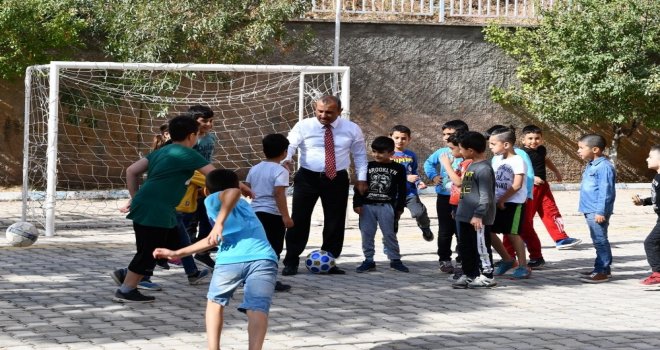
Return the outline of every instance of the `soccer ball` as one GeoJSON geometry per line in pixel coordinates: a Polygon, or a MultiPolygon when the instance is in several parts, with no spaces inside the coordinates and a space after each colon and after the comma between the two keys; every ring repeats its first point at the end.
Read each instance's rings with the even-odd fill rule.
{"type": "Polygon", "coordinates": [[[17,222],[8,227],[6,231],[6,239],[10,245],[17,247],[24,247],[32,245],[38,239],[39,233],[36,227],[30,223],[26,222],[17,222]]]}
{"type": "Polygon", "coordinates": [[[335,260],[334,256],[330,253],[323,250],[313,250],[307,257],[305,263],[306,266],[309,271],[316,274],[323,274],[327,273],[331,268],[335,267],[335,260]]]}

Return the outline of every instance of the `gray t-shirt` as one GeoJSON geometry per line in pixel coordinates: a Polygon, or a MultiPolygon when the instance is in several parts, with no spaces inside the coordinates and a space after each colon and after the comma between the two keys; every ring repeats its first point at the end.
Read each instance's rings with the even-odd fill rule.
{"type": "Polygon", "coordinates": [[[481,217],[483,225],[492,225],[494,221],[496,208],[495,193],[495,175],[492,167],[489,161],[485,160],[484,161],[474,162],[469,165],[463,176],[461,188],[461,195],[456,214],[456,221],[469,222],[474,217],[481,217]]]}
{"type": "Polygon", "coordinates": [[[277,163],[266,161],[262,161],[250,169],[246,179],[254,193],[255,197],[250,204],[255,212],[264,212],[276,215],[281,215],[277,206],[276,200],[274,195],[275,187],[289,187],[289,172],[285,167],[277,163]]]}

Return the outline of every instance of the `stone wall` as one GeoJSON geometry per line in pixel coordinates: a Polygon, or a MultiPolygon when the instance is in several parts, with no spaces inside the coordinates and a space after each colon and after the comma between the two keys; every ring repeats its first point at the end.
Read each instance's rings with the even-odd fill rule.
{"type": "MultiPolygon", "coordinates": [[[[511,115],[489,99],[489,86],[509,84],[513,79],[515,63],[495,47],[485,42],[480,27],[435,25],[399,24],[343,23],[341,29],[340,65],[351,66],[351,119],[361,125],[369,141],[375,136],[387,134],[394,124],[405,124],[413,130],[413,142],[410,147],[417,152],[421,162],[440,145],[440,126],[450,119],[464,119],[473,130],[482,131],[495,124],[513,125],[520,129],[531,121],[524,121],[511,115]]],[[[0,82],[0,187],[21,184],[23,93],[23,81],[0,82]]],[[[538,124],[546,130],[546,140],[551,158],[562,172],[566,181],[578,182],[584,164],[577,157],[575,139],[584,132],[598,131],[611,140],[611,132],[606,129],[538,124]]],[[[629,182],[649,181],[652,174],[646,167],[645,160],[650,144],[658,142],[658,133],[642,129],[623,141],[620,148],[619,180],[629,182]]],[[[332,65],[334,38],[334,22],[299,22],[289,24],[293,30],[309,24],[316,35],[315,43],[308,50],[271,58],[269,64],[332,65]]]]}

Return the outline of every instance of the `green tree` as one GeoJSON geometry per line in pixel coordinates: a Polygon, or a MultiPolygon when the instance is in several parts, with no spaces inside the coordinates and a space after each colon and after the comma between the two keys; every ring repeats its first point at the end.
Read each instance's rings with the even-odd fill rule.
{"type": "Polygon", "coordinates": [[[72,59],[77,51],[85,47],[82,34],[87,28],[88,23],[81,17],[81,13],[74,1],[50,0],[0,0],[0,54],[0,78],[14,78],[23,75],[27,66],[46,63],[51,60],[63,60],[72,59]]]}
{"type": "Polygon", "coordinates": [[[553,8],[543,12],[537,27],[506,28],[493,23],[485,28],[486,40],[496,45],[518,62],[516,73],[519,82],[506,87],[491,87],[492,99],[514,113],[522,116],[535,118],[545,122],[576,124],[586,123],[611,126],[613,134],[610,155],[616,163],[617,148],[622,137],[628,136],[641,125],[649,127],[660,127],[660,0],[567,0],[557,2],[553,8]]]}
{"type": "Polygon", "coordinates": [[[286,20],[299,17],[309,9],[310,1],[298,0],[226,0],[220,1],[186,0],[0,0],[0,28],[4,36],[0,37],[0,78],[9,78],[21,76],[28,65],[47,63],[51,60],[84,59],[91,57],[117,61],[141,62],[214,63],[232,64],[239,63],[252,63],[278,49],[285,50],[293,46],[306,43],[309,38],[309,32],[290,32],[285,26],[286,20]]]}

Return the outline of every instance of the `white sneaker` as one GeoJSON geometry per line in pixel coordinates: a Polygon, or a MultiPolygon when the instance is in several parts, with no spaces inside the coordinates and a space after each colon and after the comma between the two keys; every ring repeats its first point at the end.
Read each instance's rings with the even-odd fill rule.
{"type": "Polygon", "coordinates": [[[493,279],[495,278],[489,278],[483,275],[479,275],[479,276],[472,280],[473,281],[468,282],[468,288],[489,288],[493,287],[497,285],[497,282],[493,279]]]}
{"type": "Polygon", "coordinates": [[[470,280],[466,275],[461,275],[457,280],[452,283],[452,288],[457,289],[466,289],[468,288],[468,284],[472,282],[471,278],[470,280]]]}

